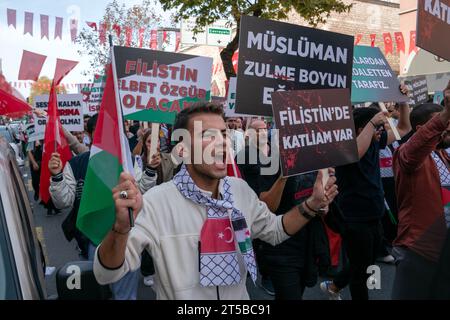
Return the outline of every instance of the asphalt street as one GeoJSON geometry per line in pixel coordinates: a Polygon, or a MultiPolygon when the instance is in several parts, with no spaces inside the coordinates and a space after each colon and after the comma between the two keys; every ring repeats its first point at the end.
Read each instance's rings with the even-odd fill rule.
{"type": "MultiPolygon", "coordinates": [[[[28,167],[23,168],[24,181],[28,190],[30,200],[34,213],[35,223],[37,234],[43,244],[47,265],[53,267],[57,270],[63,266],[68,262],[81,260],[78,254],[75,241],[69,242],[65,239],[61,228],[61,224],[69,211],[65,209],[60,215],[47,217],[46,213],[46,209],[33,200],[33,193],[31,185],[31,179],[28,167]]],[[[390,299],[391,291],[395,270],[395,266],[380,263],[381,273],[381,289],[369,290],[370,299],[377,300],[383,300],[390,299]]],[[[259,287],[259,279],[256,286],[248,278],[247,283],[247,287],[252,300],[268,300],[274,299],[259,287]]],[[[319,284],[323,279],[319,279],[318,283],[313,288],[306,288],[303,298],[306,300],[326,300],[327,296],[320,291],[319,284]]],[[[145,300],[152,300],[157,297],[151,287],[146,287],[143,283],[143,279],[140,275],[138,294],[138,299],[145,300]]],[[[55,271],[50,275],[46,276],[47,295],[51,298],[57,296],[55,271]]],[[[351,300],[349,289],[345,288],[342,293],[343,300],[351,300]]]]}

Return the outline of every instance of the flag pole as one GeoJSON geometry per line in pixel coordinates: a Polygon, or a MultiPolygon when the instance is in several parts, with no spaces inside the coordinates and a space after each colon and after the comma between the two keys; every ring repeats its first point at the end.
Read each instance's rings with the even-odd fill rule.
{"type": "MultiPolygon", "coordinates": [[[[59,133],[58,126],[58,121],[56,121],[55,126],[55,136],[54,143],[54,152],[57,153],[57,138],[59,133]]],[[[55,91],[54,80],[53,78],[52,85],[52,93],[56,100],[56,107],[58,106],[58,102],[56,93],[55,91]]],[[[55,108],[55,110],[52,111],[55,113],[57,113],[55,108]]],[[[56,119],[56,117],[53,118],[56,119]]],[[[48,117],[47,120],[48,122],[48,117]]],[[[50,98],[52,98],[51,96],[50,98]]]]}
{"type": "MultiPolygon", "coordinates": [[[[127,165],[124,165],[127,157],[125,149],[126,145],[123,140],[123,137],[126,137],[126,133],[123,124],[123,119],[124,119],[122,106],[118,90],[118,81],[117,76],[115,71],[116,67],[114,55],[114,47],[112,39],[112,35],[109,35],[110,53],[111,58],[113,79],[116,104],[116,109],[117,107],[120,109],[120,113],[118,113],[120,120],[118,123],[119,128],[119,132],[123,131],[123,135],[119,135],[120,139],[122,163],[124,172],[130,173],[127,165]]],[[[132,208],[129,207],[128,210],[130,228],[134,228],[134,218],[132,208]]]]}

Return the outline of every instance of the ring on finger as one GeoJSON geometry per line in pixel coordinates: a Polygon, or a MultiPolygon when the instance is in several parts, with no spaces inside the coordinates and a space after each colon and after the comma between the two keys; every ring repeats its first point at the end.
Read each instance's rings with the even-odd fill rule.
{"type": "Polygon", "coordinates": [[[124,190],[119,193],[121,194],[119,194],[121,199],[128,199],[128,192],[125,190],[124,190]]]}

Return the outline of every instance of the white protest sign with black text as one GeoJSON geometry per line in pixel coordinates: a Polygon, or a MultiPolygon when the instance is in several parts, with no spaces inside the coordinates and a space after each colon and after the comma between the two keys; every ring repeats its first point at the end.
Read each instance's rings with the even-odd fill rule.
{"type": "MultiPolygon", "coordinates": [[[[83,115],[84,103],[82,94],[58,94],[57,96],[59,117],[62,125],[67,131],[83,131],[84,129],[83,115]]],[[[42,95],[34,97],[34,108],[41,109],[47,111],[48,109],[48,105],[49,95],[42,95]]],[[[35,113],[34,116],[35,131],[37,134],[45,132],[45,128],[47,117],[38,117],[35,113]]]]}

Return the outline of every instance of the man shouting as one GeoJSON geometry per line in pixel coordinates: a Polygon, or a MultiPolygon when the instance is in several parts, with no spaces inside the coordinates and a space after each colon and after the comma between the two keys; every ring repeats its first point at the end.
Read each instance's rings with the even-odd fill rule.
{"type": "Polygon", "coordinates": [[[118,186],[113,189],[116,211],[116,220],[111,230],[98,248],[94,264],[94,273],[100,285],[115,282],[128,272],[139,268],[141,252],[146,249],[154,259],[156,272],[154,288],[158,299],[250,299],[245,287],[247,271],[256,281],[256,266],[251,239],[258,238],[273,245],[278,244],[297,232],[312,219],[326,211],[329,204],[337,194],[334,171],[329,169],[331,175],[324,187],[322,183],[322,173],[318,175],[312,196],[282,216],[275,216],[242,179],[226,177],[227,170],[226,161],[228,146],[226,128],[222,108],[210,103],[199,103],[180,112],[176,119],[174,129],[185,129],[188,134],[183,137],[184,148],[188,150],[184,165],[173,180],[151,189],[142,197],[131,175],[122,172],[118,186]],[[135,226],[131,229],[127,210],[132,207],[135,218],[135,226]],[[196,164],[199,151],[202,156],[196,164]]]}

